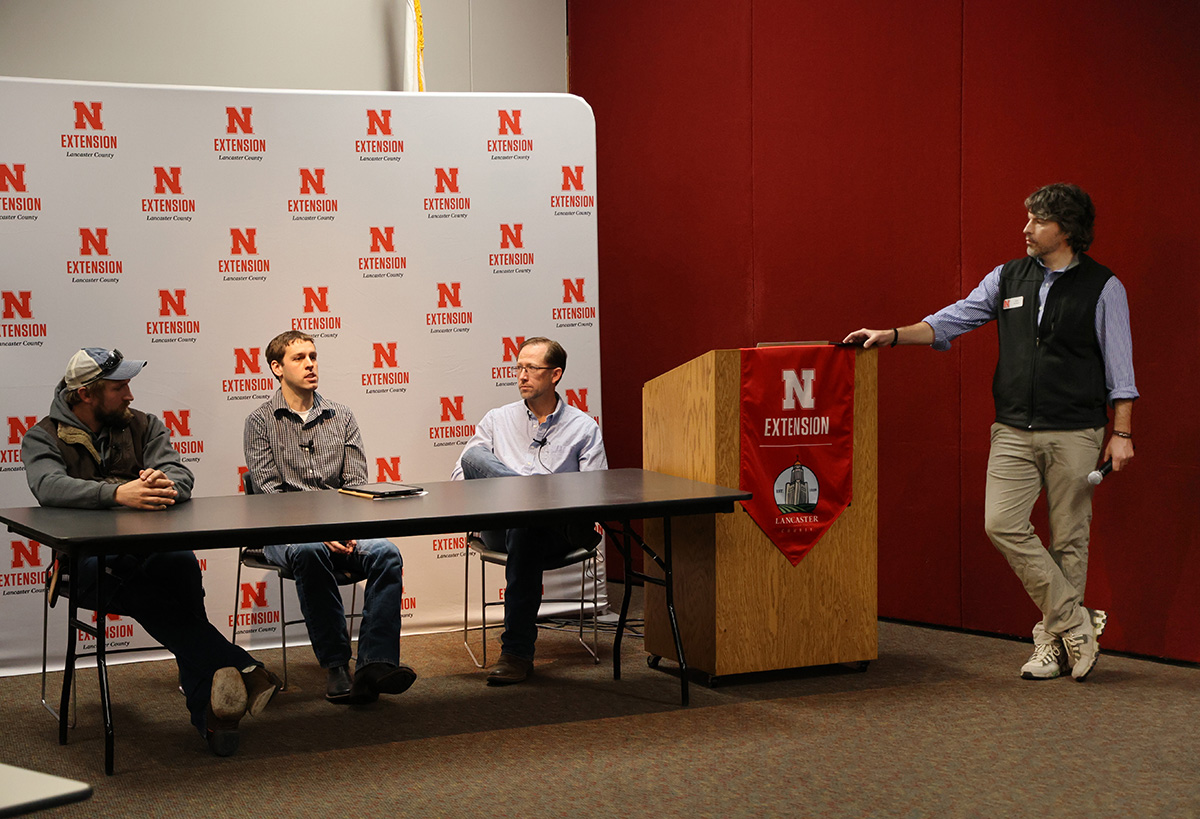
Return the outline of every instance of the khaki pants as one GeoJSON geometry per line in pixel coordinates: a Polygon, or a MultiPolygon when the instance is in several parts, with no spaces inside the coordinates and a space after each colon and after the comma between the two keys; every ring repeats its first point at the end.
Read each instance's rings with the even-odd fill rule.
{"type": "Polygon", "coordinates": [[[985,531],[1022,582],[1028,594],[1042,612],[1045,632],[1058,636],[1083,623],[1089,617],[1082,607],[1087,573],[1087,557],[1093,488],[1086,477],[1096,467],[1104,437],[1104,428],[1060,431],[1027,431],[997,423],[992,425],[985,500],[985,531]],[[1045,548],[1033,529],[1029,514],[1044,486],[1046,490],[1050,530],[1050,546],[1045,548]]]}

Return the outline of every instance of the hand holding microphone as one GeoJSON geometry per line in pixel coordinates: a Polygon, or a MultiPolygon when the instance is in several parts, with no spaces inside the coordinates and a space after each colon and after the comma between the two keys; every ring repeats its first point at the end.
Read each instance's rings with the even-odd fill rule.
{"type": "Polygon", "coordinates": [[[1110,456],[1100,468],[1089,473],[1087,477],[1088,482],[1094,486],[1099,485],[1105,477],[1112,471],[1112,459],[1110,456]]]}

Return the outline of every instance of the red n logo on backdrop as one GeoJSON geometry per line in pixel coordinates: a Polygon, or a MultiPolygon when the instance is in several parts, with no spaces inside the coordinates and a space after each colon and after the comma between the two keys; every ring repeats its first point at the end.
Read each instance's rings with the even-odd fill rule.
{"type": "Polygon", "coordinates": [[[260,355],[261,348],[254,347],[247,350],[240,348],[234,348],[235,360],[235,373],[242,374],[248,371],[256,374],[261,372],[260,355]]]}
{"type": "Polygon", "coordinates": [[[27,567],[41,567],[42,563],[38,542],[31,540],[27,542],[16,540],[11,541],[12,555],[11,568],[15,570],[27,567]]]}
{"type": "Polygon", "coordinates": [[[588,403],[588,388],[581,388],[577,390],[569,389],[566,390],[567,403],[571,406],[575,407],[586,413],[589,412],[588,403]]]}
{"type": "Polygon", "coordinates": [[[392,111],[389,109],[375,110],[371,109],[367,109],[368,126],[367,131],[367,135],[373,135],[380,134],[392,136],[390,121],[392,111]]]}
{"type": "Polygon", "coordinates": [[[383,228],[374,227],[370,227],[371,243],[371,252],[375,253],[384,252],[394,252],[394,226],[388,226],[383,228]]]}
{"type": "Polygon", "coordinates": [[[321,286],[315,289],[308,287],[303,287],[303,292],[305,300],[304,309],[304,313],[309,313],[315,310],[319,312],[329,312],[327,301],[328,287],[321,286]]]}
{"type": "Polygon", "coordinates": [[[186,289],[175,289],[173,296],[171,291],[159,289],[160,303],[160,316],[167,316],[173,314],[180,316],[187,316],[185,305],[186,289]]]}
{"type": "Polygon", "coordinates": [[[168,169],[161,167],[154,167],[155,179],[155,192],[159,194],[166,194],[168,187],[171,193],[176,194],[182,194],[180,178],[181,169],[178,167],[171,167],[168,169]]]}
{"type": "Polygon", "coordinates": [[[453,282],[448,285],[444,283],[437,283],[438,297],[438,308],[446,308],[447,306],[462,307],[461,302],[460,291],[461,283],[457,282],[453,282]]]}
{"type": "Polygon", "coordinates": [[[234,107],[226,107],[227,119],[226,133],[231,134],[240,132],[244,134],[253,134],[253,129],[251,124],[252,108],[248,106],[239,109],[234,107]]]}
{"type": "Polygon", "coordinates": [[[181,410],[177,413],[169,410],[163,410],[163,421],[169,432],[172,437],[177,434],[183,437],[190,437],[190,410],[181,410]]]}
{"type": "Polygon", "coordinates": [[[299,172],[301,179],[300,194],[307,194],[315,193],[324,195],[326,193],[324,179],[325,169],[321,168],[310,169],[300,168],[299,172]]]}
{"type": "Polygon", "coordinates": [[[262,607],[268,607],[266,588],[266,581],[258,581],[254,583],[241,583],[241,596],[240,609],[248,609],[255,606],[262,607]]]}
{"type": "Polygon", "coordinates": [[[523,223],[517,223],[512,225],[500,224],[501,234],[501,239],[500,248],[503,249],[511,247],[523,248],[522,234],[523,228],[523,223]]]}
{"type": "Polygon", "coordinates": [[[74,102],[75,116],[75,129],[84,129],[89,126],[96,130],[103,130],[103,126],[101,120],[101,114],[102,102],[96,102],[87,103],[79,101],[74,102]]]}
{"type": "Polygon", "coordinates": [[[742,503],[751,517],[794,566],[802,559],[847,507],[852,495],[853,459],[854,351],[826,345],[742,349],[740,428],[740,488],[754,493],[753,499],[742,503]]]}
{"type": "Polygon", "coordinates": [[[464,412],[462,408],[463,400],[463,396],[454,396],[453,398],[443,397],[440,398],[441,408],[441,421],[446,422],[452,419],[460,421],[464,420],[464,412]]]}
{"type": "Polygon", "coordinates": [[[457,180],[459,168],[453,168],[446,169],[440,168],[435,168],[436,192],[441,193],[448,191],[452,193],[459,193],[459,188],[457,180]]]}
{"type": "Polygon", "coordinates": [[[109,255],[107,242],[108,232],[108,228],[98,228],[94,231],[86,228],[80,228],[81,244],[80,255],[92,255],[94,251],[95,254],[104,256],[109,255]]]}
{"type": "Polygon", "coordinates": [[[10,184],[15,192],[26,192],[25,175],[26,165],[22,163],[10,165],[0,163],[0,192],[6,192],[10,190],[10,184]]]}
{"type": "Polygon", "coordinates": [[[376,458],[377,470],[377,476],[376,480],[380,482],[389,481],[401,481],[400,463],[401,459],[399,456],[389,458],[376,458]]]}
{"type": "Polygon", "coordinates": [[[515,109],[511,111],[499,110],[499,126],[498,135],[504,135],[510,134],[521,135],[522,131],[520,125],[521,109],[515,109]]]}
{"type": "Polygon", "coordinates": [[[562,279],[564,288],[563,299],[564,304],[575,302],[582,303],[586,302],[583,291],[585,279],[578,278],[573,281],[570,279],[562,279]]]}
{"type": "Polygon", "coordinates": [[[386,344],[377,343],[373,343],[374,357],[374,368],[379,369],[385,366],[392,367],[397,367],[397,356],[396,352],[397,342],[390,342],[386,344]]]}
{"type": "Polygon", "coordinates": [[[507,362],[515,360],[518,356],[520,347],[525,341],[525,336],[518,336],[514,338],[502,337],[503,353],[503,361],[507,362]]]}
{"type": "Polygon", "coordinates": [[[19,444],[25,433],[35,425],[37,421],[37,416],[27,416],[23,419],[20,417],[8,417],[9,434],[8,441],[9,444],[19,444]]]}
{"type": "Polygon", "coordinates": [[[235,228],[230,229],[232,243],[231,250],[231,255],[239,255],[244,252],[253,255],[257,254],[256,243],[256,228],[247,228],[245,231],[235,228]]]}
{"type": "Polygon", "coordinates": [[[12,319],[18,314],[25,319],[32,319],[32,312],[30,304],[32,292],[28,291],[19,291],[15,294],[10,291],[3,291],[0,296],[3,302],[3,311],[2,318],[7,319],[12,319]]]}
{"type": "Polygon", "coordinates": [[[562,190],[565,191],[573,189],[581,191],[584,189],[583,182],[583,176],[584,166],[562,166],[563,179],[562,186],[562,190]]]}

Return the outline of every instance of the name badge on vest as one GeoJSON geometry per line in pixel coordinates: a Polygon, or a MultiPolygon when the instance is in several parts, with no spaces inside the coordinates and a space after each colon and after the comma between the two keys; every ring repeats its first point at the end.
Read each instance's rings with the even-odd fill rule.
{"type": "Polygon", "coordinates": [[[1009,298],[1003,300],[1003,304],[1002,306],[1004,310],[1019,308],[1023,306],[1024,299],[1023,295],[1009,298]]]}

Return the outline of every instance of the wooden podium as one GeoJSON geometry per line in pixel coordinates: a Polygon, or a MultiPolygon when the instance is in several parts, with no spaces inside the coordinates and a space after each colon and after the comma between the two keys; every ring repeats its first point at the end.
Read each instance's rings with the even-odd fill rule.
{"type": "MultiPolygon", "coordinates": [[[[855,372],[853,491],[851,505],[800,563],[794,568],[739,504],[733,514],[681,517],[672,521],[675,601],[687,665],[714,676],[840,663],[864,663],[877,657],[877,353],[857,350],[855,372]]],[[[739,485],[739,416],[741,353],[733,349],[709,352],[646,383],[643,389],[643,465],[648,470],[734,487],[739,485]]],[[[661,586],[645,585],[645,648],[650,654],[677,660],[661,586]]],[[[658,551],[663,547],[661,523],[646,521],[645,540],[658,551]]],[[[647,560],[647,574],[662,574],[647,560]]]]}

